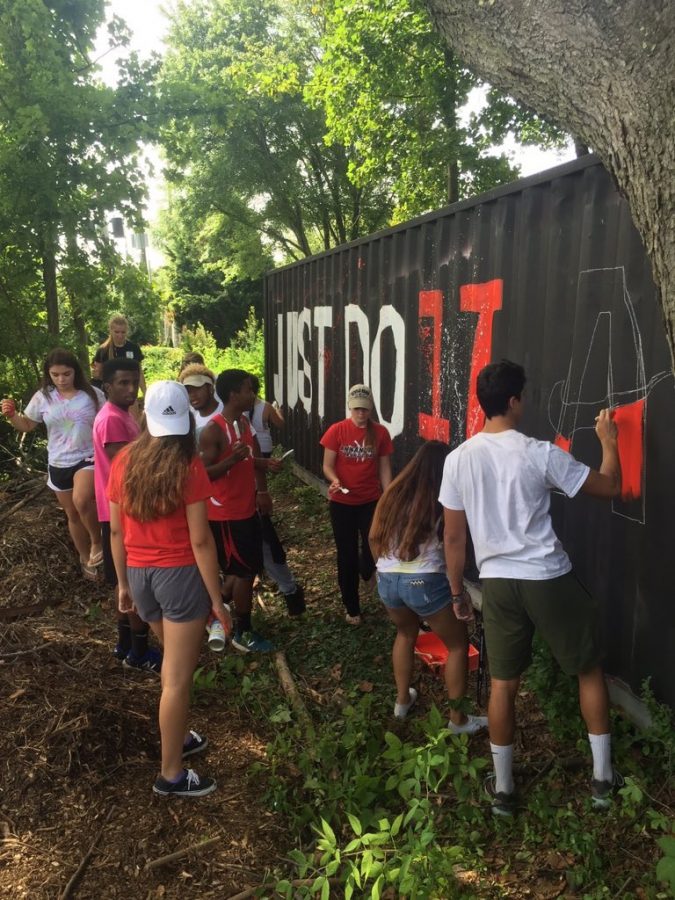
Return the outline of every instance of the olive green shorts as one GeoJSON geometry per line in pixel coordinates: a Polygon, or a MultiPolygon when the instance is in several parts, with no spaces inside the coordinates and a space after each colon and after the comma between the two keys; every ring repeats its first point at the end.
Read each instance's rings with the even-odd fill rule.
{"type": "Polygon", "coordinates": [[[487,653],[491,676],[501,680],[509,680],[519,677],[531,663],[533,635],[536,631],[547,644],[564,672],[569,675],[576,675],[591,669],[600,662],[601,654],[597,631],[596,607],[592,597],[571,571],[563,576],[548,580],[533,580],[498,578],[482,578],[482,609],[487,653]]]}

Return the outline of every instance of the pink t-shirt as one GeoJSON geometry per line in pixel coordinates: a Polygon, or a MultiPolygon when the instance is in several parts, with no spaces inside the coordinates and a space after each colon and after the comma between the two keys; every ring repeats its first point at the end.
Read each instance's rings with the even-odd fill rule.
{"type": "Polygon", "coordinates": [[[93,426],[94,468],[95,491],[98,517],[99,522],[110,522],[109,502],[106,494],[112,462],[105,451],[106,445],[120,443],[128,443],[134,440],[138,435],[140,430],[136,421],[129,412],[108,401],[103,406],[96,416],[93,426]]]}

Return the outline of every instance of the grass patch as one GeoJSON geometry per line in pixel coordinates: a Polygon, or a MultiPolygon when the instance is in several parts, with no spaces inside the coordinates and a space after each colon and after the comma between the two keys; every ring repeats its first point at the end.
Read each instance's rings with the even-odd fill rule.
{"type": "Polygon", "coordinates": [[[482,779],[490,761],[487,738],[453,737],[445,727],[448,709],[441,680],[424,670],[415,673],[420,696],[418,713],[403,724],[392,719],[394,692],[390,658],[393,630],[375,597],[365,599],[363,627],[346,626],[335,579],[333,542],[324,499],[286,473],[272,479],[276,521],[288,552],[290,566],[306,587],[308,611],[301,621],[286,617],[283,600],[267,589],[261,595],[265,610],[258,612],[260,629],[284,651],[313,721],[309,728],[299,724],[279,687],[271,658],[226,656],[213,664],[214,675],[201,671],[194,685],[197,703],[219,687],[230,691],[268,738],[267,754],[257,771],[268,808],[282,813],[295,847],[261,892],[261,897],[484,898],[513,897],[659,900],[672,896],[668,885],[675,855],[672,769],[674,741],[670,711],[656,704],[646,685],[644,695],[652,713],[653,728],[641,733],[616,711],[613,715],[615,762],[626,778],[626,786],[609,814],[592,813],[590,799],[590,752],[578,711],[575,682],[559,674],[544,649],[540,647],[519,698],[516,758],[522,807],[512,823],[493,819],[482,796],[482,779]]]}

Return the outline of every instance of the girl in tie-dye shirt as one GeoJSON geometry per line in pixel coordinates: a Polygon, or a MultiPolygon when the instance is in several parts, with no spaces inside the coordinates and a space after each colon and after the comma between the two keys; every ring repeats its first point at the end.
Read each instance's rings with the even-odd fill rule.
{"type": "Polygon", "coordinates": [[[83,575],[96,580],[96,568],[102,561],[100,530],[97,519],[94,492],[92,427],[95,416],[104,401],[103,392],[91,386],[84,375],[77,357],[67,349],[55,348],[44,361],[42,389],[31,398],[23,415],[17,413],[14,401],[8,398],[2,401],[2,411],[13,427],[22,432],[32,432],[41,422],[46,425],[48,445],[48,486],[56,493],[57,501],[67,514],[69,531],[79,554],[83,575]]]}

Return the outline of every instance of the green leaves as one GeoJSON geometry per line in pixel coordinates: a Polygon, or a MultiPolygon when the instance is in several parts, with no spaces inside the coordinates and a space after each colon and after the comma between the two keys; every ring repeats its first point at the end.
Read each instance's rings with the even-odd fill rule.
{"type": "MultiPolygon", "coordinates": [[[[117,257],[107,236],[108,217],[114,208],[139,229],[145,188],[137,165],[141,142],[153,136],[149,121],[154,105],[154,64],[127,63],[120,87],[111,87],[99,81],[91,56],[95,36],[106,15],[104,0],[57,0],[46,4],[36,0],[5,0],[0,6],[0,243],[0,316],[14,306],[13,318],[18,320],[11,351],[32,355],[35,340],[29,334],[36,324],[44,330],[27,291],[50,300],[49,339],[77,345],[85,353],[86,330],[98,335],[101,320],[106,321],[114,299],[110,285],[115,281],[117,257]],[[19,278],[14,270],[14,261],[20,259],[24,271],[19,278]],[[27,280],[24,265],[32,268],[32,278],[27,280]],[[50,273],[41,284],[43,268],[50,273]]],[[[113,33],[122,42],[126,39],[120,20],[113,23],[113,33]]],[[[147,336],[156,337],[156,321],[147,336]]]]}
{"type": "Polygon", "coordinates": [[[657,880],[665,882],[669,885],[671,891],[675,896],[675,835],[663,837],[658,839],[657,844],[664,854],[657,864],[656,869],[656,876],[657,880]]]}

